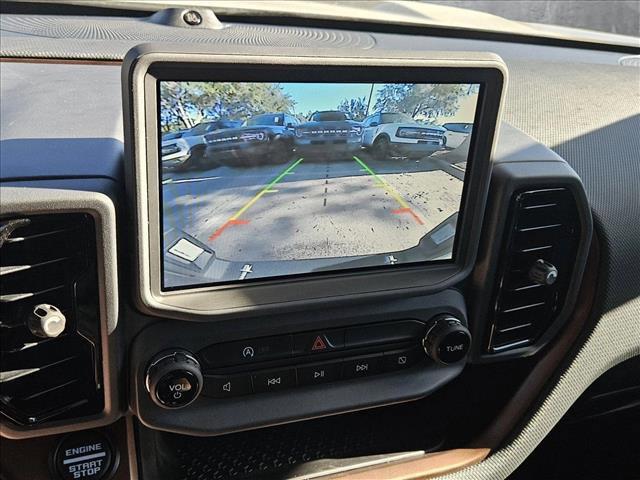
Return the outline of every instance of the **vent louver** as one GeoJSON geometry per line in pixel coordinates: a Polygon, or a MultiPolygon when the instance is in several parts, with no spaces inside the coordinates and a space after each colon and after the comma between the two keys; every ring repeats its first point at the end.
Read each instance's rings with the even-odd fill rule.
{"type": "Polygon", "coordinates": [[[572,273],[580,233],[578,213],[574,197],[567,188],[547,188],[522,191],[513,195],[505,253],[498,274],[498,282],[493,309],[493,316],[488,343],[488,353],[497,353],[529,345],[536,341],[557,316],[563,305],[572,273]],[[531,269],[540,259],[554,266],[558,272],[557,280],[549,286],[532,280],[531,269]]]}
{"type": "MultiPolygon", "coordinates": [[[[94,220],[90,215],[69,213],[0,219],[0,413],[19,425],[39,425],[49,421],[83,417],[102,412],[104,403],[100,366],[99,327],[95,234],[94,220]],[[66,319],[65,329],[57,336],[48,336],[31,328],[30,318],[36,306],[44,304],[55,306],[53,312],[61,311],[66,319]]],[[[46,313],[39,309],[38,314],[46,313]]]]}

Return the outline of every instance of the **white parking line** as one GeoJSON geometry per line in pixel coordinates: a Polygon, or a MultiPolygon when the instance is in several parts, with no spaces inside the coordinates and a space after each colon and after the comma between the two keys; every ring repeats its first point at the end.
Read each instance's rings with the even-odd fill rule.
{"type": "Polygon", "coordinates": [[[162,182],[163,185],[169,184],[173,184],[188,183],[205,181],[214,180],[221,178],[220,176],[213,176],[211,177],[207,177],[191,178],[181,179],[175,180],[170,178],[162,182]]]}

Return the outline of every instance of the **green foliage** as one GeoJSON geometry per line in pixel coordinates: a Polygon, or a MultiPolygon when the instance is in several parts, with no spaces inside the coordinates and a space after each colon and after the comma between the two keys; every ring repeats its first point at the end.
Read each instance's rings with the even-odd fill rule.
{"type": "Polygon", "coordinates": [[[468,93],[468,87],[460,84],[385,84],[378,92],[378,96],[374,108],[375,112],[400,112],[408,114],[413,118],[422,116],[428,120],[432,120],[438,117],[454,115],[458,109],[460,98],[468,93]]]}
{"type": "Polygon", "coordinates": [[[362,121],[366,117],[367,113],[367,104],[364,97],[360,97],[362,98],[343,99],[337,107],[337,109],[347,114],[350,119],[358,121],[362,121]]]}
{"type": "Polygon", "coordinates": [[[161,124],[163,132],[191,128],[199,123],[205,118],[214,120],[222,118],[234,120],[244,120],[249,117],[257,114],[273,112],[281,112],[290,113],[295,104],[294,100],[283,91],[279,84],[264,83],[196,82],[161,82],[161,124]]]}

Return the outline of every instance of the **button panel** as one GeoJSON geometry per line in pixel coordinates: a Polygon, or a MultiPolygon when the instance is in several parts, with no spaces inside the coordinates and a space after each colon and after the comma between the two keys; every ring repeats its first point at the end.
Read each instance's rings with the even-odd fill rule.
{"type": "Polygon", "coordinates": [[[316,364],[297,368],[298,385],[313,385],[335,381],[341,379],[342,367],[342,361],[322,364],[316,364]]]}
{"type": "Polygon", "coordinates": [[[295,368],[290,368],[288,369],[284,369],[258,373],[253,375],[253,384],[255,392],[267,392],[276,391],[296,386],[296,372],[295,368]]]}
{"type": "Polygon", "coordinates": [[[292,335],[284,335],[282,336],[267,337],[256,339],[225,343],[213,345],[204,349],[199,354],[199,358],[203,369],[238,365],[255,363],[270,360],[290,357],[292,354],[292,335]]]}
{"type": "Polygon", "coordinates": [[[382,364],[383,354],[377,354],[357,358],[345,361],[343,364],[343,378],[348,379],[365,377],[379,373],[382,371],[382,364]]]}
{"type": "Polygon", "coordinates": [[[198,356],[205,372],[202,395],[214,398],[222,399],[255,393],[267,393],[302,386],[309,386],[360,378],[417,367],[425,362],[426,356],[421,344],[426,328],[425,323],[414,320],[402,320],[394,322],[342,329],[331,329],[226,343],[210,346],[199,352],[198,356]]]}
{"type": "Polygon", "coordinates": [[[418,347],[411,348],[387,352],[384,353],[384,364],[383,369],[386,371],[394,371],[407,369],[418,363],[426,357],[423,349],[418,347]]]}
{"type": "Polygon", "coordinates": [[[319,354],[341,349],[344,347],[345,333],[343,329],[334,329],[332,330],[311,332],[294,335],[294,355],[307,354],[319,354]]]}
{"type": "Polygon", "coordinates": [[[352,348],[372,345],[394,343],[408,341],[419,337],[424,334],[425,324],[419,321],[413,320],[407,320],[394,322],[355,327],[347,329],[345,333],[345,347],[352,348]]]}
{"type": "Polygon", "coordinates": [[[215,398],[228,398],[253,393],[253,389],[251,375],[246,374],[242,375],[204,375],[204,384],[202,394],[203,395],[215,398]]]}

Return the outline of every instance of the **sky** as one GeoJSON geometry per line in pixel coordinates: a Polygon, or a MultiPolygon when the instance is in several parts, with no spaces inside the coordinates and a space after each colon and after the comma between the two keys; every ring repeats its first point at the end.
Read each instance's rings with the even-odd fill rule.
{"type": "MultiPolygon", "coordinates": [[[[277,82],[276,85],[292,98],[295,103],[290,113],[304,118],[311,112],[327,110],[336,110],[343,100],[350,100],[363,97],[365,104],[369,101],[369,95],[373,96],[369,105],[368,115],[375,112],[375,106],[380,90],[387,84],[383,83],[327,83],[277,82]]],[[[438,118],[439,123],[450,122],[473,122],[475,114],[477,95],[463,95],[456,113],[451,116],[438,118]]],[[[201,113],[199,108],[192,107],[198,122],[201,120],[201,113]]],[[[211,113],[207,115],[216,115],[211,113]]],[[[210,118],[218,118],[214,116],[210,118]]]]}
{"type": "MultiPolygon", "coordinates": [[[[338,84],[334,83],[281,83],[280,85],[285,93],[289,94],[296,100],[295,111],[296,114],[305,114],[310,111],[334,110],[343,99],[350,99],[360,97],[365,97],[365,102],[368,101],[371,89],[371,84],[342,83],[338,84]]],[[[377,89],[383,85],[378,83],[376,88],[374,88],[374,97],[371,104],[372,108],[375,103],[377,89]]]]}

